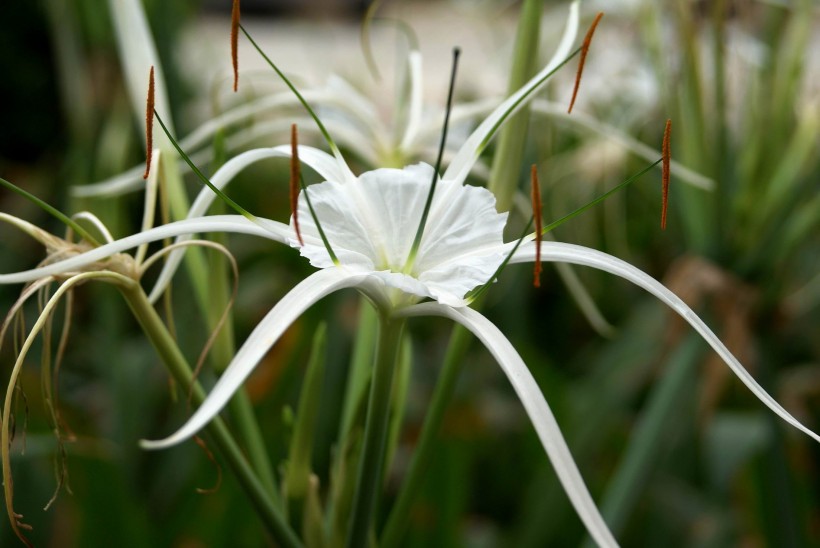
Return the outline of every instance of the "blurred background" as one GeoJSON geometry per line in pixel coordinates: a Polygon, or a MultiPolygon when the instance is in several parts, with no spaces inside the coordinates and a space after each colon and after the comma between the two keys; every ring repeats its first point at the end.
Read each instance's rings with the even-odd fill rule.
{"type": "MultiPolygon", "coordinates": [[[[653,162],[658,152],[643,158],[640,146],[659,151],[665,119],[673,119],[673,158],[690,171],[673,177],[668,229],[659,230],[660,172],[651,172],[630,188],[553,232],[555,238],[615,254],[658,278],[695,309],[767,390],[805,424],[817,431],[820,406],[820,8],[812,0],[625,0],[582,3],[582,27],[600,10],[607,12],[592,45],[574,117],[563,115],[571,93],[575,63],[560,73],[533,105],[520,172],[523,190],[529,164],[540,165],[546,222],[560,217],[653,162]]],[[[620,279],[585,269],[560,273],[546,264],[540,290],[533,289],[528,267],[510,267],[490,293],[483,310],[506,334],[528,364],[557,416],[583,476],[623,546],[820,546],[820,447],[766,410],[693,332],[657,301],[620,279]],[[581,286],[594,305],[577,296],[581,286]]],[[[158,453],[140,451],[136,440],[166,435],[187,415],[170,395],[167,375],[119,296],[111,288],[89,285],[76,291],[71,337],[57,383],[65,444],[57,444],[42,397],[39,358],[33,351],[21,378],[12,458],[16,509],[35,527],[30,536],[37,546],[265,546],[270,541],[229,474],[213,493],[199,494],[217,484],[218,466],[194,443],[158,453]],[[69,475],[54,505],[43,512],[64,472],[69,475]]],[[[108,5],[97,0],[41,0],[0,4],[1,176],[65,211],[92,210],[120,237],[137,231],[142,214],[141,192],[97,198],[71,196],[72,187],[105,181],[143,162],[143,139],[126,92],[108,5]]],[[[415,42],[423,56],[425,115],[436,116],[444,106],[452,46],[463,49],[456,100],[477,110],[456,124],[449,143],[455,148],[507,89],[520,2],[498,0],[382,2],[370,27],[372,64],[359,38],[369,1],[243,0],[243,23],[301,90],[337,90],[346,85],[369,104],[376,126],[400,133],[404,58],[415,42]]],[[[585,533],[556,478],[518,399],[488,353],[473,341],[447,411],[423,492],[412,508],[405,546],[570,546],[585,543],[585,533]]],[[[230,92],[230,1],[143,1],[164,69],[172,119],[182,137],[210,119],[287,90],[246,42],[240,39],[240,94],[230,92]]],[[[275,468],[284,463],[312,336],[321,320],[330,323],[327,358],[312,464],[325,496],[340,429],[339,418],[361,300],[344,291],[320,302],[300,319],[258,368],[247,384],[275,468]]],[[[228,242],[240,266],[239,291],[232,318],[239,343],[278,299],[312,270],[296,251],[238,235],[228,242]]],[[[452,326],[442,320],[411,322],[412,364],[403,421],[379,518],[383,524],[407,467],[435,386],[452,326]]],[[[255,214],[283,221],[288,218],[287,162],[269,160],[242,172],[229,194],[255,214]]],[[[292,106],[255,113],[224,128],[231,154],[250,147],[287,144],[289,123],[306,115],[292,106]]],[[[438,132],[401,151],[363,143],[363,120],[342,148],[356,174],[390,159],[408,164],[431,156],[438,132]]],[[[181,348],[194,362],[208,336],[187,277],[177,276],[173,300],[181,348]]],[[[33,267],[45,253],[25,235],[3,226],[0,265],[4,273],[33,267]]],[[[539,67],[555,47],[565,18],[565,3],[547,1],[543,12],[539,67]]],[[[60,224],[14,194],[1,192],[0,208],[62,236],[60,224]]],[[[0,370],[7,379],[16,355],[9,336],[0,353],[0,370]]],[[[0,285],[3,310],[10,308],[22,288],[0,285]]],[[[0,520],[0,545],[18,543],[6,520],[0,520]]],[[[322,105],[318,114],[333,122],[342,110],[322,105]]],[[[205,171],[215,171],[220,153],[214,151],[205,171]]],[[[493,147],[484,155],[484,172],[492,165],[493,147]]],[[[212,136],[199,148],[216,151],[212,136]]],[[[481,168],[470,183],[485,183],[481,168]]],[[[189,177],[190,197],[200,187],[189,177]]]]}

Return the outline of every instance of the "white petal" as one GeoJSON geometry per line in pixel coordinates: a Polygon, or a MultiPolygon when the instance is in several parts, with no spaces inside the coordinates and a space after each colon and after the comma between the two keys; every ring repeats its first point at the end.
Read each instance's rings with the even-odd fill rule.
{"type": "MultiPolygon", "coordinates": [[[[233,158],[224,164],[210,179],[213,185],[222,190],[243,170],[254,163],[268,158],[290,158],[291,152],[290,145],[268,148],[256,149],[245,152],[233,158]]],[[[299,156],[301,161],[316,171],[323,179],[343,181],[344,173],[339,170],[335,158],[316,148],[305,146],[299,146],[299,156]]],[[[207,187],[202,189],[190,209],[188,218],[205,215],[209,207],[218,197],[207,187]]]]}
{"type": "MultiPolygon", "coordinates": [[[[496,212],[494,195],[484,188],[460,185],[450,181],[439,181],[416,260],[408,272],[405,267],[430,188],[434,171],[428,164],[418,164],[401,169],[380,169],[363,174],[356,185],[347,185],[331,181],[309,187],[308,193],[329,243],[342,264],[357,271],[377,271],[376,275],[388,285],[421,297],[432,297],[446,304],[460,306],[464,305],[463,297],[468,291],[488,280],[503,259],[503,231],[507,216],[496,212]]],[[[304,198],[300,197],[299,215],[301,230],[305,243],[299,250],[315,267],[324,268],[332,265],[304,198]]],[[[290,245],[300,247],[294,238],[290,245]]]]}
{"type": "Polygon", "coordinates": [[[422,57],[420,51],[414,50],[408,54],[408,61],[410,80],[410,96],[409,111],[407,119],[405,132],[399,146],[400,150],[409,150],[419,130],[422,119],[422,57]]]}
{"type": "MultiPolygon", "coordinates": [[[[307,188],[313,208],[333,251],[342,264],[349,268],[371,271],[376,268],[374,261],[377,253],[370,236],[369,228],[363,225],[358,206],[353,198],[354,186],[335,181],[327,181],[307,188]]],[[[318,268],[327,268],[333,266],[333,262],[328,254],[307,204],[303,191],[300,195],[298,206],[300,231],[305,245],[301,247],[295,236],[295,227],[292,232],[291,246],[299,248],[300,254],[308,259],[312,265],[318,268]]]]}
{"type": "MultiPolygon", "coordinates": [[[[460,184],[454,181],[442,180],[437,187],[419,251],[417,269],[422,272],[451,263],[459,263],[461,256],[473,255],[476,251],[503,245],[503,235],[508,213],[497,213],[495,196],[486,188],[460,184]]],[[[490,265],[485,281],[499,264],[490,265]]],[[[425,191],[430,187],[425,185],[425,191]]]]}
{"type": "Polygon", "coordinates": [[[599,512],[586,487],[552,413],[539,387],[521,358],[504,335],[488,320],[478,312],[468,308],[456,309],[436,303],[423,303],[400,311],[398,315],[407,317],[414,316],[440,316],[450,318],[470,330],[490,351],[507,376],[525,408],[564,488],[588,531],[599,546],[618,546],[599,512]]]}
{"type": "Polygon", "coordinates": [[[106,243],[111,243],[114,239],[107,227],[104,224],[97,216],[90,212],[86,211],[82,211],[70,216],[74,220],[83,220],[94,226],[95,229],[102,235],[103,239],[106,243]]]}
{"type": "MultiPolygon", "coordinates": [[[[145,130],[145,108],[150,68],[154,66],[155,78],[155,108],[163,117],[172,134],[174,134],[163,73],[152,35],[140,0],[109,0],[108,4],[114,26],[120,60],[125,78],[133,114],[144,136],[145,130]]],[[[156,136],[163,150],[170,149],[171,145],[164,134],[160,132],[156,136]]]]}
{"type": "Polygon", "coordinates": [[[332,268],[318,271],[300,283],[280,300],[257,326],[240,349],[208,396],[191,417],[177,432],[167,438],[157,441],[140,441],[141,446],[146,449],[159,449],[169,447],[185,440],[194,435],[218,414],[251,373],[258,363],[292,323],[306,310],[323,297],[339,289],[356,286],[362,283],[366,275],[352,275],[342,269],[332,268]]]}
{"type": "Polygon", "coordinates": [[[318,114],[323,123],[327,126],[328,121],[356,126],[367,140],[376,140],[386,135],[386,129],[373,103],[342,77],[335,75],[331,75],[328,80],[326,90],[333,101],[326,101],[327,105],[319,104],[318,114]]]}
{"type": "MultiPolygon", "coordinates": [[[[354,185],[347,185],[332,180],[307,188],[313,207],[332,248],[344,265],[375,270],[389,269],[398,272],[402,270],[407,258],[422,214],[433,172],[432,167],[424,163],[402,169],[384,168],[364,173],[354,185]]],[[[299,212],[301,233],[318,239],[318,232],[304,197],[300,195],[299,212]]],[[[328,255],[320,241],[319,246],[305,245],[300,252],[310,259],[312,265],[322,268],[329,265],[328,255]]]]}
{"type": "Polygon", "coordinates": [[[26,283],[47,276],[57,275],[78,270],[116,254],[138,246],[143,243],[152,242],[184,234],[218,232],[225,232],[249,234],[263,237],[284,243],[291,232],[286,225],[265,219],[259,219],[267,228],[262,227],[241,216],[235,215],[220,215],[179,221],[165,225],[121,239],[67,259],[38,268],[26,271],[9,274],[0,274],[0,284],[26,283]]]}
{"type": "MultiPolygon", "coordinates": [[[[626,262],[605,253],[581,246],[554,242],[541,242],[542,261],[557,261],[593,267],[613,274],[628,280],[649,292],[669,306],[692,326],[718,354],[752,393],[781,418],[819,442],[820,437],[796,419],[765,391],[698,316],[679,298],[663,285],[639,269],[626,262]]],[[[533,241],[522,245],[511,260],[511,263],[529,262],[535,259],[535,245],[533,241]]]]}
{"type": "MultiPolygon", "coordinates": [[[[243,153],[226,162],[213,176],[210,180],[213,185],[222,190],[243,170],[254,163],[265,159],[276,158],[289,158],[291,153],[290,145],[270,148],[255,149],[243,153]]],[[[320,150],[312,147],[300,146],[299,150],[300,160],[315,170],[323,177],[343,177],[343,173],[339,169],[335,158],[320,150]]],[[[149,295],[149,300],[154,303],[160,297],[175,274],[184,255],[185,250],[181,249],[170,253],[149,295]]],[[[217,198],[216,194],[209,188],[205,187],[200,192],[189,210],[188,219],[202,217],[217,198]]],[[[176,243],[187,241],[193,237],[194,233],[189,233],[177,238],[176,243]]]]}
{"type": "Polygon", "coordinates": [[[534,92],[545,84],[547,80],[541,81],[561,63],[568,55],[576,36],[578,27],[578,1],[576,0],[571,5],[565,30],[558,47],[547,65],[526,84],[497,107],[490,116],[486,118],[472,134],[461,148],[445,172],[443,179],[453,180],[459,183],[463,183],[476,160],[481,153],[483,147],[499,128],[506,116],[511,115],[533,97],[534,92]]]}

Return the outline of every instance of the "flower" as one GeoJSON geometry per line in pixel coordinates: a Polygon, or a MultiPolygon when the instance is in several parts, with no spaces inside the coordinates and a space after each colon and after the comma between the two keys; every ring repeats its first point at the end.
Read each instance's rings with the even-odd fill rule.
{"type": "MultiPolygon", "coordinates": [[[[465,293],[489,280],[509,251],[503,243],[503,232],[508,214],[496,212],[494,196],[487,189],[460,184],[447,178],[439,181],[430,209],[430,213],[415,260],[410,261],[411,249],[430,188],[434,168],[426,164],[419,164],[401,169],[384,168],[364,173],[354,182],[327,181],[307,188],[317,218],[321,220],[325,235],[342,268],[351,274],[362,273],[383,283],[385,294],[379,296],[380,300],[389,301],[393,308],[415,303],[426,297],[450,306],[465,306],[465,293]]],[[[288,243],[299,250],[316,268],[333,268],[334,264],[311,216],[305,197],[300,196],[299,215],[304,246],[292,237],[288,243]]]]}
{"type": "MultiPolygon", "coordinates": [[[[301,219],[302,245],[293,222],[289,225],[271,220],[227,215],[202,217],[215,196],[207,189],[196,199],[187,219],[145,231],[51,265],[12,275],[0,275],[0,283],[19,282],[74,269],[134,246],[172,236],[181,236],[179,243],[196,232],[234,232],[257,235],[298,248],[317,270],[286,294],[256,326],[201,406],[176,433],[163,440],[141,442],[146,449],[166,448],[189,438],[214,418],[291,324],[318,300],[342,288],[357,288],[386,315],[395,318],[442,316],[461,324],[477,336],[497,360],[516,391],[570,499],[594,540],[603,547],[616,544],[582,479],[551,410],[525,363],[502,332],[478,311],[468,308],[465,296],[472,289],[490,281],[515,244],[502,241],[506,215],[497,213],[493,196],[487,190],[463,184],[479,156],[503,122],[538,89],[567,56],[578,27],[578,6],[573,2],[567,27],[555,56],[541,72],[492,112],[465,141],[439,180],[417,250],[414,243],[435,171],[429,164],[417,164],[402,169],[382,168],[355,176],[334,145],[332,155],[311,147],[299,147],[299,158],[323,177],[325,182],[312,186],[300,194],[297,211],[301,219]]],[[[764,391],[707,326],[687,305],[661,284],[633,266],[610,255],[588,248],[564,243],[527,241],[512,252],[511,263],[534,262],[539,245],[541,260],[589,266],[615,274],[649,291],[691,324],[752,392],[767,406],[792,425],[820,442],[820,437],[797,420],[764,391]]],[[[225,164],[210,181],[221,189],[244,167],[263,158],[291,156],[289,145],[245,152],[225,164]]],[[[172,253],[151,295],[158,298],[179,263],[179,254],[172,253]]]]}

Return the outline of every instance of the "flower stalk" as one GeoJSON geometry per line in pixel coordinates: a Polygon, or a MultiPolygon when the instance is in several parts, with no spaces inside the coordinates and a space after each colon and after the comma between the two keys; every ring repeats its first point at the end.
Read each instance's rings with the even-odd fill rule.
{"type": "Polygon", "coordinates": [[[368,540],[374,513],[378,505],[378,494],[381,488],[385,453],[390,415],[390,404],[395,368],[399,352],[404,320],[392,318],[384,311],[379,312],[379,335],[368,404],[363,445],[357,475],[357,481],[347,535],[346,546],[352,548],[368,545],[368,540]]]}
{"type": "MultiPolygon", "coordinates": [[[[286,522],[272,499],[270,494],[246,459],[224,422],[220,418],[216,418],[205,428],[257,512],[265,527],[280,546],[298,548],[302,544],[286,522]]],[[[205,400],[205,393],[200,384],[194,380],[191,368],[153,306],[138,283],[120,283],[119,289],[142,328],[175,381],[182,386],[191,386],[192,401],[197,404],[205,400]]]]}
{"type": "Polygon", "coordinates": [[[430,405],[421,428],[421,433],[406,476],[403,481],[397,498],[392,508],[380,539],[379,546],[399,546],[408,526],[412,507],[424,484],[439,436],[445,413],[452,399],[457,381],[465,363],[464,358],[472,338],[468,330],[457,324],[453,329],[439,376],[436,381],[430,405]]]}

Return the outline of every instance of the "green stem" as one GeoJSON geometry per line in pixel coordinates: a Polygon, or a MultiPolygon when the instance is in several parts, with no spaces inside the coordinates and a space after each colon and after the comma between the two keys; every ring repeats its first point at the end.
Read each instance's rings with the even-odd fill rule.
{"type": "Polygon", "coordinates": [[[255,415],[252,402],[247,392],[244,388],[237,391],[231,399],[229,405],[229,410],[231,414],[232,424],[236,426],[238,438],[243,441],[248,458],[261,483],[274,505],[278,508],[282,508],[282,502],[262,433],[255,415]]]}
{"type": "Polygon", "coordinates": [[[378,492],[381,486],[382,468],[387,439],[390,411],[390,404],[395,366],[399,352],[401,336],[404,320],[395,320],[380,311],[379,336],[368,405],[363,446],[358,469],[357,482],[349,524],[346,546],[352,548],[367,546],[373,515],[377,506],[378,492]]]}
{"type": "MultiPolygon", "coordinates": [[[[235,392],[229,403],[232,424],[236,427],[237,438],[241,441],[250,462],[273,502],[279,508],[283,508],[274,473],[261,430],[255,416],[252,403],[244,386],[235,392]]],[[[206,306],[206,319],[209,329],[214,329],[228,304],[228,300],[231,292],[227,269],[216,257],[210,267],[212,289],[209,303],[199,302],[200,306],[206,306]]],[[[235,354],[235,344],[232,314],[229,312],[211,350],[210,357],[216,371],[221,374],[232,360],[235,354]]],[[[224,235],[219,235],[213,240],[224,244],[224,235]]],[[[221,209],[223,204],[215,204],[221,209]]]]}
{"type": "MultiPolygon", "coordinates": [[[[496,197],[498,211],[506,211],[510,209],[518,184],[527,137],[530,112],[528,106],[523,106],[520,111],[510,118],[500,133],[489,181],[488,188],[496,197]]],[[[544,0],[526,0],[521,10],[518,26],[512,67],[508,84],[508,94],[512,94],[521,87],[535,74],[541,17],[544,0]]]]}
{"type": "MultiPolygon", "coordinates": [[[[223,421],[216,418],[205,428],[257,512],[264,525],[278,544],[284,547],[300,547],[301,543],[295,534],[289,527],[251,467],[223,421]]],[[[137,283],[119,285],[120,290],[142,328],[173,377],[183,387],[192,385],[192,401],[199,405],[205,398],[205,393],[200,384],[194,381],[191,368],[168,330],[142,289],[137,283]]]]}
{"type": "Polygon", "coordinates": [[[464,360],[464,356],[471,338],[470,332],[460,326],[454,326],[441,373],[437,381],[430,408],[425,418],[418,444],[414,452],[407,475],[402,484],[401,490],[391,512],[381,538],[380,546],[399,546],[409,522],[411,508],[421,490],[432,458],[445,412],[451,400],[464,360]]]}

